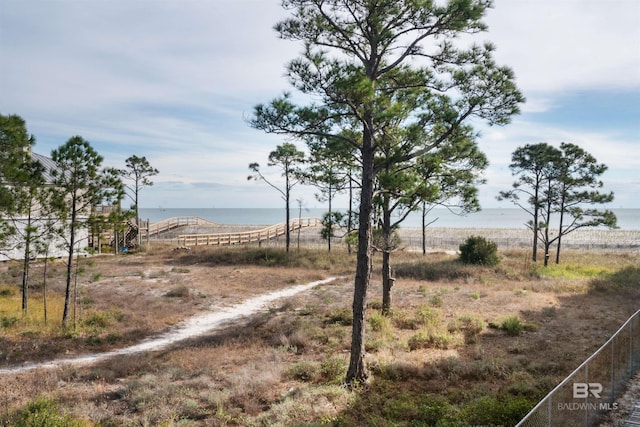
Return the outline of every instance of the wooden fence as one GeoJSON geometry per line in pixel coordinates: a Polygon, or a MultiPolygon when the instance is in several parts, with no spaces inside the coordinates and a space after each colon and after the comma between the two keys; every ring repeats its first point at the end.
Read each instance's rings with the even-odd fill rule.
{"type": "MultiPolygon", "coordinates": [[[[257,243],[277,238],[286,234],[286,223],[281,223],[261,229],[252,231],[206,234],[196,234],[182,235],[178,236],[178,243],[184,247],[203,245],[221,246],[239,244],[257,243]]],[[[321,220],[317,218],[295,218],[289,222],[289,228],[291,232],[304,228],[316,227],[321,225],[321,220]]]]}

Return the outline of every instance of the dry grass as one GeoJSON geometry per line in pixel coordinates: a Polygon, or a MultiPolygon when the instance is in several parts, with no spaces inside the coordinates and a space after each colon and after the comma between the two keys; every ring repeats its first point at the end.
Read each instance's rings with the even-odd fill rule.
{"type": "MultiPolygon", "coordinates": [[[[454,255],[401,253],[394,256],[397,280],[393,290],[393,313],[390,319],[380,314],[381,289],[377,272],[369,294],[367,345],[372,381],[353,392],[339,386],[348,362],[352,280],[321,286],[217,332],[190,340],[161,352],[114,358],[86,367],[0,376],[0,425],[12,412],[41,395],[82,419],[90,419],[96,425],[298,425],[306,423],[329,423],[334,425],[409,425],[420,421],[427,426],[439,420],[489,424],[483,416],[508,424],[594,351],[637,307],[639,254],[567,252],[561,266],[542,269],[531,264],[526,253],[514,250],[501,253],[502,261],[496,268],[461,266],[454,255]],[[499,326],[511,316],[524,326],[519,335],[510,335],[499,326]]],[[[84,259],[81,284],[83,329],[92,327],[101,344],[91,342],[89,329],[60,335],[54,330],[37,336],[22,336],[20,319],[13,327],[11,338],[0,338],[0,352],[12,355],[0,362],[0,367],[35,358],[51,358],[66,353],[118,348],[203,310],[242,301],[244,298],[297,283],[350,271],[353,258],[342,252],[329,257],[321,250],[287,256],[277,250],[203,250],[178,255],[168,249],[143,255],[84,259]],[[114,333],[121,337],[113,343],[106,338],[114,333]],[[58,347],[46,347],[47,340],[58,342],[58,347]]],[[[51,280],[51,293],[60,292],[60,267],[51,280]]],[[[1,280],[10,286],[11,274],[7,265],[1,280]]]]}

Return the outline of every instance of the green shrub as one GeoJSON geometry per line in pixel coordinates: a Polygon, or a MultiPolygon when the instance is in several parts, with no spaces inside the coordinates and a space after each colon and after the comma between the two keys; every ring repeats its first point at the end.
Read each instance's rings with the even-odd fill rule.
{"type": "Polygon", "coordinates": [[[305,361],[301,361],[292,365],[286,370],[284,374],[287,379],[309,382],[315,379],[316,376],[318,375],[319,369],[318,365],[314,362],[305,361]]]}
{"type": "Polygon", "coordinates": [[[430,304],[434,307],[442,307],[444,303],[444,302],[441,296],[437,295],[433,295],[430,300],[430,304]]]}
{"type": "Polygon", "coordinates": [[[8,328],[14,325],[18,322],[18,318],[14,316],[3,316],[1,317],[0,318],[0,325],[3,327],[8,328]]]}
{"type": "Polygon", "coordinates": [[[409,339],[407,344],[410,350],[412,351],[423,348],[430,348],[447,349],[457,347],[461,342],[460,336],[457,334],[453,334],[446,331],[430,331],[426,332],[425,331],[412,335],[409,339]]]}
{"type": "Polygon", "coordinates": [[[424,325],[435,324],[437,323],[439,316],[439,311],[436,309],[426,305],[423,305],[417,309],[417,316],[424,325]]]}
{"type": "Polygon", "coordinates": [[[84,422],[73,417],[62,413],[58,407],[53,401],[44,398],[40,398],[35,401],[28,404],[23,408],[15,412],[9,419],[8,425],[19,427],[81,427],[91,425],[87,422],[84,422]]]}
{"type": "Polygon", "coordinates": [[[170,298],[182,298],[184,299],[189,298],[190,294],[191,293],[189,288],[183,285],[181,285],[166,292],[164,296],[170,298]]]}
{"type": "Polygon", "coordinates": [[[525,325],[515,316],[511,316],[503,320],[501,324],[501,329],[507,332],[508,335],[515,336],[519,335],[524,329],[525,325]]]}
{"type": "Polygon", "coordinates": [[[380,332],[385,332],[389,330],[391,322],[390,318],[379,313],[374,313],[369,317],[369,322],[373,331],[380,332]]]}
{"type": "Polygon", "coordinates": [[[466,404],[462,409],[461,418],[469,425],[515,425],[525,416],[535,403],[522,396],[512,396],[507,395],[499,397],[485,396],[476,399],[466,404]]]}
{"type": "Polygon", "coordinates": [[[459,246],[460,252],[460,258],[463,263],[468,264],[473,264],[489,266],[493,266],[499,264],[499,258],[497,254],[497,245],[481,236],[470,236],[464,243],[459,246]]]}
{"type": "Polygon", "coordinates": [[[16,293],[16,289],[13,287],[6,285],[0,287],[0,297],[4,297],[8,298],[14,296],[16,293]]]}
{"type": "Polygon", "coordinates": [[[419,329],[422,325],[421,320],[413,316],[408,312],[404,310],[394,310],[392,313],[392,319],[394,326],[400,329],[407,330],[414,330],[419,329]]]}
{"type": "Polygon", "coordinates": [[[343,326],[351,326],[353,318],[352,311],[347,308],[340,308],[342,309],[337,309],[329,313],[329,323],[335,323],[339,324],[343,326]]]}
{"type": "Polygon", "coordinates": [[[331,356],[321,362],[320,369],[320,376],[324,382],[331,384],[341,384],[346,376],[347,368],[344,359],[338,356],[331,356]]]}

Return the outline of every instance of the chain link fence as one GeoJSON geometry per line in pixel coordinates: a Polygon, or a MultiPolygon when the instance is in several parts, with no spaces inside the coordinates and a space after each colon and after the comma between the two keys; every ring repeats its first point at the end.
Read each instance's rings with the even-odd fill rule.
{"type": "Polygon", "coordinates": [[[624,393],[626,383],[640,366],[640,309],[601,347],[537,404],[525,418],[518,423],[516,427],[569,426],[595,426],[599,424],[601,417],[610,411],[618,410],[615,400],[624,393]]]}

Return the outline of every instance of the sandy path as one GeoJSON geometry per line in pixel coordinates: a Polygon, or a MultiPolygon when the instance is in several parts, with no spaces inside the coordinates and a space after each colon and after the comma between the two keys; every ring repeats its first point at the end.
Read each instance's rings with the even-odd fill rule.
{"type": "Polygon", "coordinates": [[[250,298],[239,304],[213,312],[207,313],[190,318],[175,328],[162,334],[144,341],[132,346],[112,351],[94,354],[90,354],[67,358],[62,358],[47,362],[43,362],[0,369],[0,375],[21,373],[39,369],[46,369],[59,368],[65,365],[86,365],[98,362],[113,357],[160,350],[178,342],[191,338],[197,337],[213,330],[229,322],[255,313],[265,308],[270,303],[279,299],[289,297],[341,278],[339,276],[325,279],[287,288],[250,298]]]}

